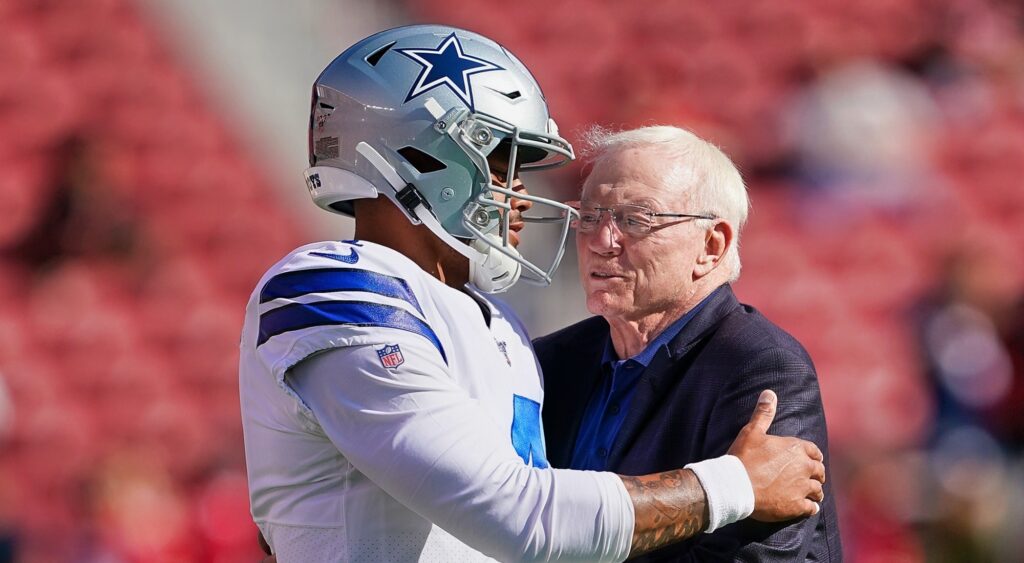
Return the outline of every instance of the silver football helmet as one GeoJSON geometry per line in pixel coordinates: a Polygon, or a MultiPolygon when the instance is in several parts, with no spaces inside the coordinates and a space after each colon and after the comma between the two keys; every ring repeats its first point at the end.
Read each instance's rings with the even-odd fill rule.
{"type": "Polygon", "coordinates": [[[439,25],[414,25],[383,31],[361,41],[344,51],[320,75],[313,86],[309,134],[310,168],[305,171],[306,184],[315,203],[328,211],[352,215],[352,200],[383,195],[392,200],[414,224],[422,224],[470,261],[471,282],[481,290],[500,293],[521,278],[548,285],[563,255],[575,210],[553,200],[516,193],[515,198],[531,201],[535,210],[546,209],[540,216],[521,216],[524,222],[556,223],[562,232],[546,268],[525,259],[509,241],[512,190],[492,182],[492,162],[501,162],[506,186],[511,186],[515,171],[548,168],[564,164],[575,158],[571,145],[559,135],[537,82],[519,60],[493,41],[472,32],[439,25]]]}

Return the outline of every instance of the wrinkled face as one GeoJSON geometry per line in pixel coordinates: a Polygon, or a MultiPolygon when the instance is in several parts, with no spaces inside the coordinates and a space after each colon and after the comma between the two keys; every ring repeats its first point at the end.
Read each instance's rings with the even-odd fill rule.
{"type": "MultiPolygon", "coordinates": [[[[693,220],[661,219],[647,235],[635,236],[622,232],[606,211],[596,229],[589,233],[577,232],[576,237],[581,281],[587,297],[587,307],[590,312],[610,319],[637,320],[658,312],[675,310],[694,294],[693,274],[696,260],[704,249],[705,231],[693,220]]],[[[641,205],[655,212],[700,213],[691,206],[686,184],[687,170],[672,170],[665,157],[656,149],[645,147],[620,149],[607,155],[596,164],[584,182],[581,199],[584,206],[611,207],[621,204],[641,205]]]]}

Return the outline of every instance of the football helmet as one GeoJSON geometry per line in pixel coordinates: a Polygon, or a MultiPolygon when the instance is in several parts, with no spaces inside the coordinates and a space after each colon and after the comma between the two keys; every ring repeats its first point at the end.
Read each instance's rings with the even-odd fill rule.
{"type": "Polygon", "coordinates": [[[380,32],[353,45],[327,66],[313,85],[309,129],[310,168],[305,171],[306,184],[315,203],[328,211],[352,215],[352,200],[385,196],[392,200],[414,224],[422,224],[470,261],[470,282],[485,292],[503,292],[520,278],[547,285],[561,260],[575,210],[549,199],[516,193],[514,197],[532,202],[535,215],[521,216],[524,222],[557,223],[561,233],[550,262],[536,266],[508,242],[512,191],[492,181],[493,162],[500,162],[505,186],[511,186],[516,171],[557,167],[575,158],[571,144],[559,136],[538,83],[521,62],[496,42],[466,30],[436,25],[413,25],[380,32]]]}

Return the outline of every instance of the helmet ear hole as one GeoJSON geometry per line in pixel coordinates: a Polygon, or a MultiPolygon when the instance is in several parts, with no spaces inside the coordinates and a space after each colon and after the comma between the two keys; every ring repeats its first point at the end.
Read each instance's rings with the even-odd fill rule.
{"type": "Polygon", "coordinates": [[[397,150],[400,155],[421,174],[441,171],[447,167],[444,163],[430,155],[412,146],[407,146],[397,150]]]}

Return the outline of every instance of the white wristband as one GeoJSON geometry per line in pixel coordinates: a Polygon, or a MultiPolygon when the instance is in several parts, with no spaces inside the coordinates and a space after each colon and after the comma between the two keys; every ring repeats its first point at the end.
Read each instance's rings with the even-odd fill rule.
{"type": "Polygon", "coordinates": [[[754,508],[754,495],[751,482],[743,464],[736,456],[725,455],[720,457],[686,465],[684,469],[689,469],[695,473],[705,492],[707,499],[709,515],[708,527],[705,533],[710,533],[721,527],[743,519],[750,515],[754,508]]]}

